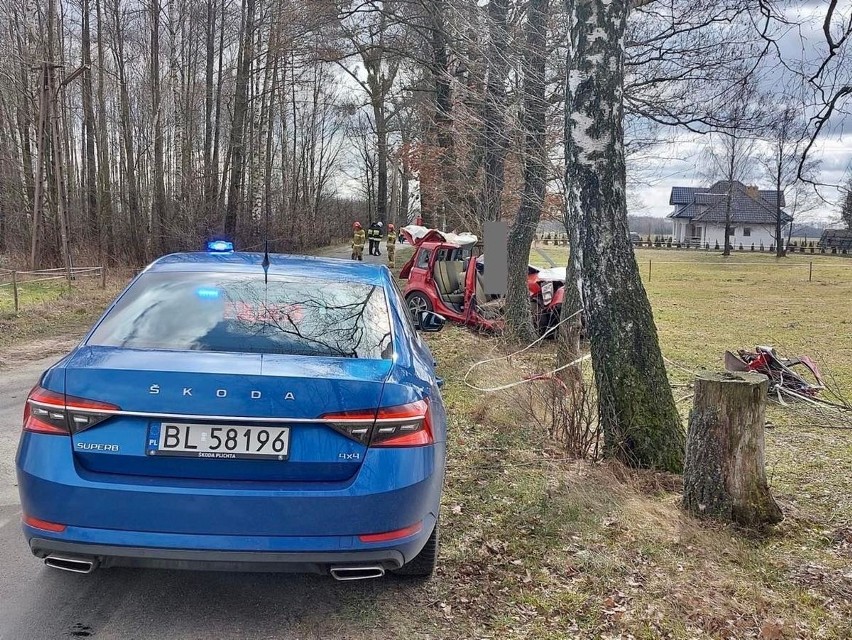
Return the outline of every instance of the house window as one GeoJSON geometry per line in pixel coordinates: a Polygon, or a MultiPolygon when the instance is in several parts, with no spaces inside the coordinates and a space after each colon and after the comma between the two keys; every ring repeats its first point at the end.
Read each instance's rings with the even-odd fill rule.
{"type": "Polygon", "coordinates": [[[751,228],[749,227],[744,227],[743,232],[743,236],[746,237],[750,237],[751,235],[751,228]]]}
{"type": "Polygon", "coordinates": [[[729,237],[735,237],[736,228],[732,227],[730,231],[729,237]]]}

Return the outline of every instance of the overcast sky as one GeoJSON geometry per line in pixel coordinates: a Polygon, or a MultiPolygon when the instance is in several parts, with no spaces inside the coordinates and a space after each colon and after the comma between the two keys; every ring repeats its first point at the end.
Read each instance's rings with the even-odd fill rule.
{"type": "MultiPolygon", "coordinates": [[[[657,148],[657,154],[629,160],[628,169],[632,183],[630,203],[631,213],[664,216],[670,213],[669,197],[672,186],[703,186],[708,184],[705,152],[709,142],[709,137],[683,132],[671,132],[672,141],[657,148]]],[[[827,46],[821,29],[828,4],[828,0],[811,0],[807,2],[790,2],[786,3],[788,17],[802,26],[778,28],[779,48],[785,61],[793,66],[800,64],[814,65],[823,59],[827,46]]],[[[852,169],[852,117],[839,113],[832,118],[829,128],[825,129],[808,156],[820,163],[817,181],[828,184],[843,184],[852,169]]],[[[830,203],[820,202],[814,210],[806,214],[809,219],[837,219],[840,196],[836,189],[822,187],[819,194],[830,203]]],[[[765,72],[759,81],[770,91],[786,82],[784,69],[779,66],[771,72],[765,72]]],[[[852,10],[851,0],[840,0],[836,25],[839,29],[841,19],[848,24],[852,10]]],[[[755,169],[748,182],[770,189],[770,182],[755,162],[755,169]]]]}
{"type": "MultiPolygon", "coordinates": [[[[628,169],[631,179],[630,214],[665,216],[672,211],[669,198],[672,186],[706,186],[713,182],[707,177],[705,169],[707,162],[703,155],[709,143],[709,137],[694,134],[681,133],[672,142],[659,147],[657,156],[644,156],[629,163],[628,169]]],[[[852,134],[846,131],[819,138],[809,156],[821,162],[817,181],[829,184],[842,184],[852,165],[852,134]]],[[[821,195],[830,203],[821,203],[806,217],[823,220],[837,218],[840,195],[834,188],[820,188],[821,195]]],[[[755,161],[755,169],[748,182],[766,189],[772,188],[770,180],[763,174],[760,166],[755,161]]]]}

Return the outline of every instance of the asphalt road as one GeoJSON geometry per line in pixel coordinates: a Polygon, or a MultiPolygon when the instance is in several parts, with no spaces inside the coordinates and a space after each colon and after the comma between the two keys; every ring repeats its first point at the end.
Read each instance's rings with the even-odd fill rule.
{"type": "MultiPolygon", "coordinates": [[[[24,400],[43,369],[59,358],[54,356],[33,361],[7,362],[0,370],[0,640],[47,640],[77,638],[215,640],[259,638],[281,639],[395,637],[391,629],[377,630],[374,626],[399,614],[400,604],[420,599],[424,586],[395,579],[340,583],[328,577],[287,574],[256,574],[119,569],[100,570],[90,575],[78,575],[47,568],[31,555],[20,531],[21,511],[15,484],[14,463],[24,400]]],[[[346,252],[346,248],[334,250],[337,258],[346,252]]],[[[385,261],[385,256],[368,260],[385,261]]]]}

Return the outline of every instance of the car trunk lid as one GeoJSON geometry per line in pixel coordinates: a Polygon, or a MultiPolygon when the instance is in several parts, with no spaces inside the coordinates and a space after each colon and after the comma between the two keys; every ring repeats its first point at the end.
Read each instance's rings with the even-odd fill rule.
{"type": "Polygon", "coordinates": [[[67,395],[108,402],[121,408],[104,421],[71,435],[75,458],[81,466],[92,472],[161,477],[236,480],[339,481],[353,476],[364,458],[366,446],[322,421],[323,414],[379,407],[383,386],[393,362],[389,360],[185,351],[179,352],[95,346],[82,347],[65,365],[67,395]],[[198,451],[163,452],[160,440],[163,429],[176,427],[199,447],[198,437],[208,443],[213,427],[224,428],[218,434],[225,438],[228,429],[236,429],[239,438],[245,437],[249,451],[260,446],[259,433],[264,430],[274,436],[286,428],[287,451],[261,458],[252,453],[236,458],[201,457],[198,451]]]}

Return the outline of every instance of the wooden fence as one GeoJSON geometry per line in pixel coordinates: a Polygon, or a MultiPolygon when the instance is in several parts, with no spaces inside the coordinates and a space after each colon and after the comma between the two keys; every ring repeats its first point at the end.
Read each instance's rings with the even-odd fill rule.
{"type": "MultiPolygon", "coordinates": [[[[676,242],[665,240],[656,240],[652,241],[644,240],[633,240],[632,243],[635,248],[702,251],[721,251],[722,247],[718,243],[676,242]]],[[[832,255],[852,257],[852,250],[842,249],[835,247],[821,247],[816,241],[807,243],[793,243],[787,246],[787,254],[826,255],[832,255]]],[[[735,243],[730,246],[733,253],[775,253],[774,245],[767,246],[751,244],[735,243]]],[[[539,247],[544,246],[568,246],[568,236],[549,237],[540,235],[535,238],[535,245],[539,247]]]]}
{"type": "Polygon", "coordinates": [[[74,267],[69,271],[64,268],[46,269],[30,271],[20,270],[13,270],[0,268],[0,288],[11,287],[14,304],[15,314],[20,311],[19,290],[24,287],[37,283],[64,280],[68,283],[69,289],[73,286],[73,282],[88,278],[100,278],[101,288],[106,287],[106,269],[102,266],[90,266],[88,267],[74,267]]]}

